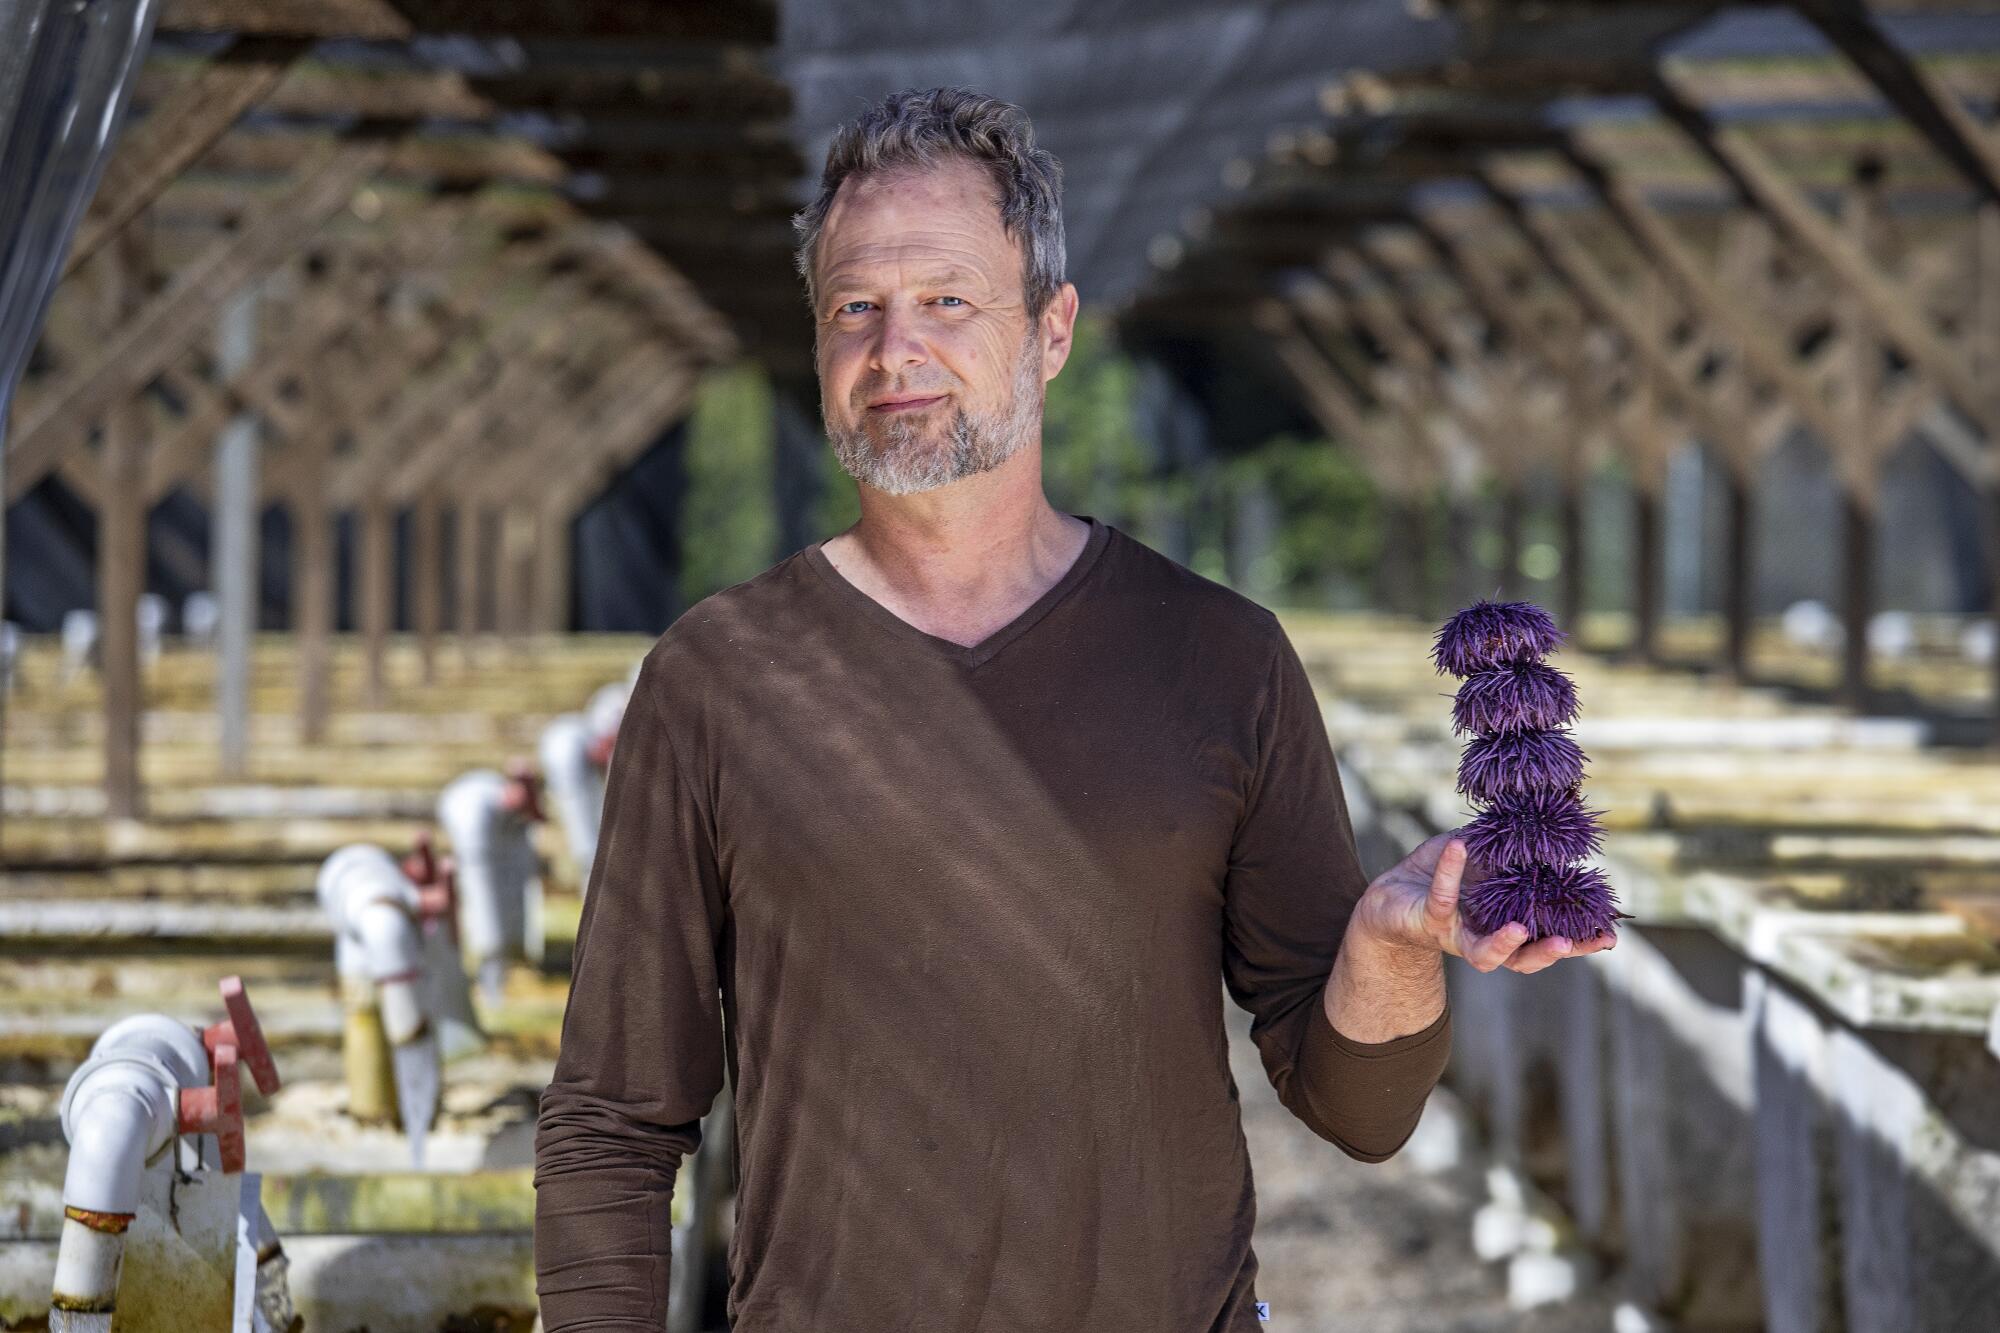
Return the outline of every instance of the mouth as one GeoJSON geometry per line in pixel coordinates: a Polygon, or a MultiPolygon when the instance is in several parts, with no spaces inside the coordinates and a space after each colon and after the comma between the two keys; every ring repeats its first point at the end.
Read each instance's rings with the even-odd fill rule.
{"type": "Polygon", "coordinates": [[[946,395],[934,395],[883,399],[870,403],[868,407],[869,412],[890,413],[919,410],[943,401],[946,395]]]}

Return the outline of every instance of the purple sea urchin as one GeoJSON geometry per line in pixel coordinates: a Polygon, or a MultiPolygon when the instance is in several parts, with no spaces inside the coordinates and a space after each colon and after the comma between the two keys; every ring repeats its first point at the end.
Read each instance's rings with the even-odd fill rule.
{"type": "Polygon", "coordinates": [[[1567,790],[1582,781],[1585,757],[1579,745],[1565,730],[1533,729],[1476,736],[1465,745],[1459,764],[1457,790],[1476,802],[1490,802],[1512,793],[1541,790],[1567,790]]]}
{"type": "Polygon", "coordinates": [[[1463,835],[1469,857],[1482,873],[1468,873],[1460,897],[1460,913],[1468,928],[1483,937],[1517,921],[1528,927],[1530,942],[1558,934],[1576,943],[1616,928],[1615,898],[1601,869],[1576,863],[1601,849],[1602,834],[1594,812],[1580,798],[1584,753],[1564,728],[1575,719],[1578,703],[1573,680],[1540,659],[1566,638],[1546,612],[1527,602],[1479,601],[1459,612],[1438,632],[1431,655],[1439,670],[1463,678],[1453,703],[1453,732],[1473,734],[1460,759],[1458,788],[1479,810],[1463,835]]]}
{"type": "Polygon", "coordinates": [[[1601,849],[1602,835],[1594,816],[1573,789],[1511,792],[1492,803],[1470,823],[1464,836],[1468,852],[1489,866],[1517,866],[1533,862],[1557,864],[1578,860],[1601,849]]]}
{"type": "Polygon", "coordinates": [[[1530,940],[1560,935],[1576,944],[1611,929],[1616,916],[1613,894],[1603,871],[1596,866],[1531,863],[1507,868],[1463,889],[1459,906],[1468,926],[1481,936],[1503,928],[1511,921],[1527,925],[1530,940]]]}
{"type": "Polygon", "coordinates": [[[1480,600],[1456,613],[1437,633],[1431,655],[1438,671],[1462,677],[1508,663],[1535,661],[1553,651],[1567,637],[1544,610],[1526,601],[1504,602],[1480,600]]]}
{"type": "Polygon", "coordinates": [[[1564,727],[1576,718],[1578,703],[1573,681],[1563,672],[1542,662],[1511,663],[1474,672],[1463,681],[1454,698],[1453,729],[1458,733],[1495,734],[1564,727]]]}

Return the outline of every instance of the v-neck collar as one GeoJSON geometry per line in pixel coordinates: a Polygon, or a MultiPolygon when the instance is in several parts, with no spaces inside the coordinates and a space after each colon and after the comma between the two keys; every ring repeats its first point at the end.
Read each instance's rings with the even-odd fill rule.
{"type": "Polygon", "coordinates": [[[823,553],[824,540],[802,549],[805,560],[836,594],[894,635],[932,651],[968,669],[982,665],[1037,623],[1086,577],[1108,542],[1109,526],[1090,515],[1070,515],[1091,524],[1085,546],[1062,577],[1014,619],[969,647],[918,629],[849,581],[823,553]]]}

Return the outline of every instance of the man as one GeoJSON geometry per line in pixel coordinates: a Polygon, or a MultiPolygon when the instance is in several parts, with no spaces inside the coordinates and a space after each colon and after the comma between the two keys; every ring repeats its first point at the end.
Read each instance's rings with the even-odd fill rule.
{"type": "Polygon", "coordinates": [[[735,1333],[1056,1333],[1244,1333],[1255,1328],[1252,1184],[1216,980],[1250,1013],[1264,1068],[1284,1105],[1323,1139],[1364,1162],[1388,1158],[1409,1135],[1450,1047],[1441,954],[1527,973],[1554,961],[1559,943],[1467,935],[1455,913],[1463,842],[1436,837],[1371,885],[1363,881],[1328,739],[1303,668],[1273,615],[1090,517],[1056,512],[1040,489],[1042,392],[1069,355],[1078,294],[1064,279],[1058,169],[1016,107],[956,89],[894,95],[835,136],[819,195],[798,219],[827,435],[860,489],[860,522],[689,610],[645,659],[614,755],[557,1071],[538,1121],[537,1263],[547,1330],[658,1330],[666,1313],[669,1193],[729,1068],[740,1165],[728,1309],[735,1333]]]}

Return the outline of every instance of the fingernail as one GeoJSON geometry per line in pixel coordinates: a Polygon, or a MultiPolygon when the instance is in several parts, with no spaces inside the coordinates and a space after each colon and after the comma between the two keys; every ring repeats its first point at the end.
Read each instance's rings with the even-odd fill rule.
{"type": "Polygon", "coordinates": [[[1570,951],[1572,946],[1570,941],[1559,936],[1554,942],[1554,951],[1559,954],[1565,954],[1570,951]]]}

